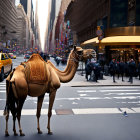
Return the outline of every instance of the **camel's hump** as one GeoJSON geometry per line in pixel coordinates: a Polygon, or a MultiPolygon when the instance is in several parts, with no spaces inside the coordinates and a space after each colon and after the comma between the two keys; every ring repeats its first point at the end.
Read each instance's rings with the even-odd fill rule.
{"type": "Polygon", "coordinates": [[[30,58],[26,63],[25,72],[27,82],[30,83],[42,84],[46,82],[48,79],[47,74],[47,70],[46,63],[39,54],[33,54],[30,58]]]}
{"type": "Polygon", "coordinates": [[[44,62],[45,62],[42,57],[38,54],[32,54],[28,61],[25,63],[27,63],[31,61],[40,61],[40,60],[44,62]]]}

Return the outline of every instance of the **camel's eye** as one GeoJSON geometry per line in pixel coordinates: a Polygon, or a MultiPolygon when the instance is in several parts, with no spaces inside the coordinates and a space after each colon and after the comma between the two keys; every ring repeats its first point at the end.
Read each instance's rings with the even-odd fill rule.
{"type": "Polygon", "coordinates": [[[78,54],[81,55],[83,54],[83,51],[78,51],[78,54]]]}

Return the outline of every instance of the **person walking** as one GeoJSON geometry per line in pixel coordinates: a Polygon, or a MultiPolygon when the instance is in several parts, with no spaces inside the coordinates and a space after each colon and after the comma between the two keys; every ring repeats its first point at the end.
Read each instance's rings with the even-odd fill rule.
{"type": "Polygon", "coordinates": [[[86,66],[85,69],[87,82],[89,80],[88,76],[89,74],[91,79],[91,75],[92,69],[91,63],[92,62],[88,61],[86,66]]]}
{"type": "Polygon", "coordinates": [[[129,80],[128,83],[129,81],[132,85],[133,81],[133,77],[136,71],[136,66],[135,61],[131,58],[128,65],[129,71],[129,80]]]}
{"type": "Polygon", "coordinates": [[[122,59],[119,64],[120,72],[122,79],[122,81],[124,81],[123,76],[124,78],[125,68],[125,64],[122,59]]]}
{"type": "Polygon", "coordinates": [[[95,62],[93,66],[94,76],[95,76],[94,79],[95,77],[95,82],[98,82],[98,79],[100,75],[100,64],[97,62],[95,62]]]}
{"type": "Polygon", "coordinates": [[[117,61],[116,64],[116,73],[119,80],[120,72],[120,67],[119,63],[121,62],[117,61]]]}
{"type": "Polygon", "coordinates": [[[111,76],[113,76],[113,82],[116,82],[115,79],[116,68],[116,64],[115,59],[112,59],[112,60],[109,65],[109,68],[111,76]]]}

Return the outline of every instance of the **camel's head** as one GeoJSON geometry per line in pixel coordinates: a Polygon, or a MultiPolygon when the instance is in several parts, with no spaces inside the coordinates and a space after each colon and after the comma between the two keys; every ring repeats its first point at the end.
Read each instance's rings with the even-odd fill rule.
{"type": "Polygon", "coordinates": [[[84,49],[83,52],[83,61],[86,61],[87,59],[96,58],[96,53],[94,49],[84,49]]]}
{"type": "Polygon", "coordinates": [[[73,53],[74,51],[75,56],[78,60],[78,61],[83,59],[83,49],[80,47],[74,46],[73,53]]]}
{"type": "Polygon", "coordinates": [[[87,59],[96,58],[96,53],[94,49],[83,49],[80,47],[74,46],[73,52],[75,52],[72,54],[75,54],[75,58],[76,58],[81,61],[86,61],[87,59]]]}

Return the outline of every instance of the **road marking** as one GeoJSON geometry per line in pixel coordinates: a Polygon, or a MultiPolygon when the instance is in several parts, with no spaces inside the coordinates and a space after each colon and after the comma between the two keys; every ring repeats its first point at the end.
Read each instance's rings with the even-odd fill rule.
{"type": "Polygon", "coordinates": [[[139,99],[140,97],[140,96],[128,96],[124,97],[112,97],[115,99],[139,99]]]}
{"type": "Polygon", "coordinates": [[[88,109],[73,109],[74,114],[78,115],[81,114],[113,114],[116,113],[114,114],[118,113],[122,113],[116,108],[90,108],[88,109]]]}
{"type": "Polygon", "coordinates": [[[93,93],[91,92],[96,92],[96,90],[77,90],[78,93],[83,93],[84,91],[84,93],[86,92],[91,93],[89,92],[93,93]]]}
{"type": "Polygon", "coordinates": [[[6,90],[0,90],[0,93],[6,93],[6,90]]]}
{"type": "MultiPolygon", "coordinates": [[[[60,109],[52,110],[52,114],[55,115],[57,115],[57,112],[61,112],[62,110],[66,110],[66,111],[64,114],[63,112],[62,115],[68,115],[72,114],[68,112],[73,112],[74,115],[88,115],[92,114],[90,115],[95,114],[120,114],[126,111],[126,112],[131,114],[132,113],[140,113],[140,107],[136,108],[89,108],[73,109],[60,109]]],[[[36,115],[36,109],[23,109],[22,111],[22,115],[30,116],[32,115],[36,115]]],[[[47,115],[48,113],[48,109],[42,109],[41,111],[41,115],[47,115]]],[[[3,116],[3,110],[0,110],[0,116],[3,116]]],[[[61,113],[59,114],[60,115],[61,115],[61,113]]]]}
{"type": "Polygon", "coordinates": [[[0,87],[0,90],[6,90],[6,87],[0,87]]]}
{"type": "Polygon", "coordinates": [[[81,97],[88,96],[87,94],[79,94],[81,97]]]}
{"type": "Polygon", "coordinates": [[[6,85],[0,85],[0,87],[6,87],[6,85]]]}
{"type": "Polygon", "coordinates": [[[112,87],[108,86],[106,87],[99,87],[104,89],[108,88],[106,89],[115,89],[113,88],[119,89],[117,88],[122,89],[120,88],[124,89],[126,88],[129,89],[133,89],[134,88],[139,89],[140,87],[138,86],[110,86],[112,87]]]}
{"type": "Polygon", "coordinates": [[[118,95],[140,95],[140,93],[109,93],[104,95],[115,95],[113,94],[118,95]]]}
{"type": "MultiPolygon", "coordinates": [[[[36,111],[38,110],[35,109],[23,109],[21,114],[24,115],[36,115],[36,111]]],[[[48,113],[48,109],[41,109],[41,115],[47,115],[48,113]]],[[[0,110],[0,116],[3,116],[3,110],[0,110]]],[[[55,115],[56,115],[56,114],[55,110],[52,110],[52,114],[55,115]]],[[[10,115],[11,115],[11,114],[10,113],[10,115]]]]}
{"type": "Polygon", "coordinates": [[[116,92],[121,91],[140,91],[140,90],[98,90],[101,92],[115,92],[118,91],[116,92]]]}

